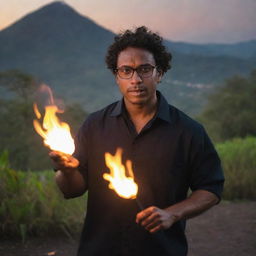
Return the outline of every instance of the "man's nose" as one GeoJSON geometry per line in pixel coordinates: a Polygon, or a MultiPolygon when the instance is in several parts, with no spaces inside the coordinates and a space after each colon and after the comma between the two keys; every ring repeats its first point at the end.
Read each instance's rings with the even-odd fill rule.
{"type": "Polygon", "coordinates": [[[135,69],[134,72],[131,78],[131,82],[134,83],[138,83],[142,82],[142,78],[140,76],[135,69]]]}

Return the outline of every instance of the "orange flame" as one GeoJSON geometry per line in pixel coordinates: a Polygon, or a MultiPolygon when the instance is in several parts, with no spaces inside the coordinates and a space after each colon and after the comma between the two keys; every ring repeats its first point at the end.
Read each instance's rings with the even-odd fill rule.
{"type": "MultiPolygon", "coordinates": [[[[50,149],[62,152],[67,154],[71,154],[73,153],[75,148],[74,143],[74,141],[70,133],[70,128],[68,124],[64,122],[61,122],[56,115],[57,112],[61,112],[56,105],[49,105],[45,107],[45,115],[43,119],[43,125],[40,124],[39,121],[35,119],[33,122],[34,127],[38,134],[43,137],[44,141],[44,144],[48,146],[50,149]]],[[[41,115],[38,109],[36,104],[34,104],[34,111],[38,120],[39,119],[41,118],[41,115]]]]}
{"type": "Polygon", "coordinates": [[[126,177],[125,172],[126,171],[125,167],[122,163],[121,156],[122,158],[122,149],[118,148],[115,155],[111,155],[110,153],[105,153],[105,161],[107,166],[110,170],[110,174],[106,173],[103,174],[103,178],[111,183],[109,183],[109,188],[115,190],[116,193],[121,197],[128,199],[135,199],[138,191],[138,186],[134,181],[134,177],[132,169],[132,162],[129,160],[126,161],[126,166],[128,174],[131,177],[126,177]]]}

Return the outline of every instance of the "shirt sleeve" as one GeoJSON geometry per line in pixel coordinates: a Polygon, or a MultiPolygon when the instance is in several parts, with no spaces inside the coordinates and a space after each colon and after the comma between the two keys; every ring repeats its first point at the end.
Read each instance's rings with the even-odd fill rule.
{"type": "Polygon", "coordinates": [[[191,146],[191,157],[190,161],[191,161],[190,165],[191,169],[190,176],[190,187],[192,191],[199,190],[206,190],[215,194],[220,200],[223,189],[224,181],[224,177],[220,159],[210,139],[202,126],[200,130],[192,139],[191,146]]]}
{"type": "Polygon", "coordinates": [[[80,128],[74,140],[75,144],[75,150],[73,154],[73,156],[79,160],[79,165],[78,169],[84,178],[84,179],[87,185],[88,175],[88,155],[89,135],[89,124],[88,119],[87,119],[80,128]]]}

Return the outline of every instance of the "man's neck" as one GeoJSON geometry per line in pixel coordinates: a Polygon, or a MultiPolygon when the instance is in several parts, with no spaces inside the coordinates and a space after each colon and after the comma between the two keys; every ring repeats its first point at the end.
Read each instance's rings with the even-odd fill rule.
{"type": "Polygon", "coordinates": [[[154,116],[155,112],[156,114],[157,106],[157,97],[156,97],[151,101],[144,104],[135,104],[128,102],[124,99],[125,106],[129,116],[130,116],[131,119],[143,118],[142,119],[149,117],[147,116],[154,116]]]}

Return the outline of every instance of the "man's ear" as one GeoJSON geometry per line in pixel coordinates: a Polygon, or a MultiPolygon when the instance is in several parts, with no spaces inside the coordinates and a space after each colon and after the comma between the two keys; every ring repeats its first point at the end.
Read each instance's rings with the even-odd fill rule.
{"type": "Polygon", "coordinates": [[[116,85],[120,86],[119,85],[119,79],[116,75],[115,78],[116,85]]]}
{"type": "Polygon", "coordinates": [[[157,82],[160,83],[163,76],[163,74],[162,70],[157,70],[157,82]]]}
{"type": "Polygon", "coordinates": [[[118,85],[118,82],[119,80],[117,74],[115,72],[114,74],[115,80],[118,85]]]}

